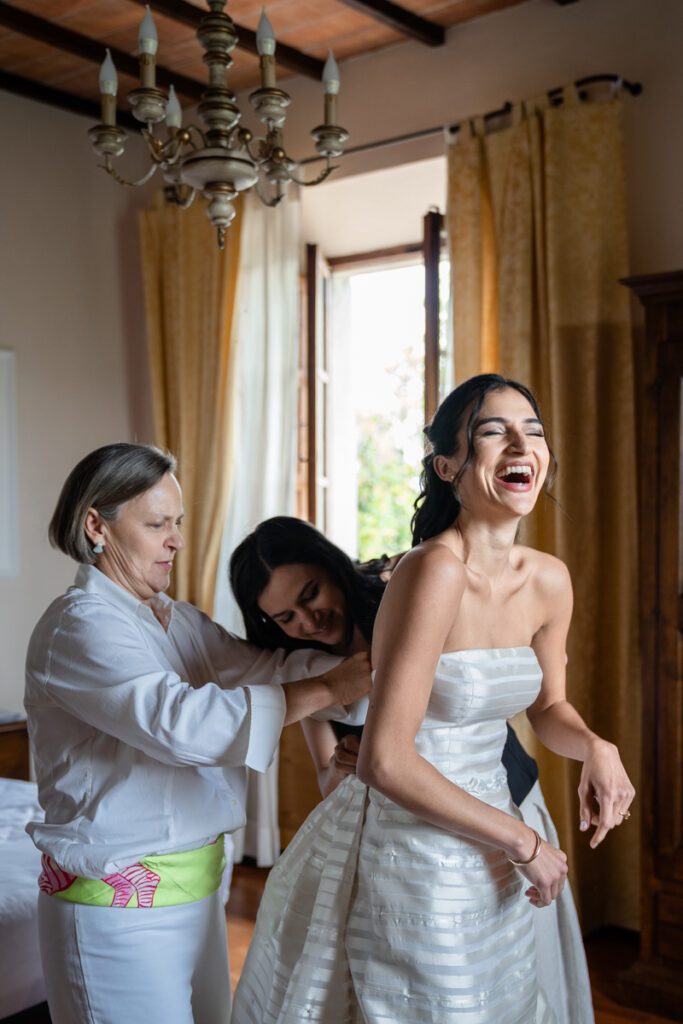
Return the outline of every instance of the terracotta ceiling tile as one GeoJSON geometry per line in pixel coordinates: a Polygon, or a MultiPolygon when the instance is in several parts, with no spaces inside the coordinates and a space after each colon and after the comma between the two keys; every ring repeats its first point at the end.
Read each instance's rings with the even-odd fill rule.
{"type": "Polygon", "coordinates": [[[135,4],[123,3],[119,0],[99,0],[99,2],[77,8],[65,13],[59,20],[60,26],[76,32],[96,38],[102,38],[125,27],[132,27],[136,38],[138,29],[144,15],[144,9],[135,4]]]}
{"type": "Polygon", "coordinates": [[[0,39],[0,64],[3,69],[15,73],[20,73],[18,69],[22,63],[34,59],[43,52],[53,52],[50,48],[29,38],[10,32],[0,39]]]}
{"type": "Polygon", "coordinates": [[[12,5],[36,16],[49,20],[58,20],[78,9],[91,7],[97,4],[97,0],[13,0],[12,5]]]}

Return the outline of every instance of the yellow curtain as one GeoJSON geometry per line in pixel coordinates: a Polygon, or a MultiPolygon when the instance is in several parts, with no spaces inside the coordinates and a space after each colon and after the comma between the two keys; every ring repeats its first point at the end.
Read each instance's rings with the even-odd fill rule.
{"type": "MultiPolygon", "coordinates": [[[[452,268],[455,381],[483,371],[497,371],[530,385],[538,399],[560,470],[552,492],[559,505],[544,497],[523,530],[523,542],[555,554],[569,565],[576,603],[568,646],[568,697],[595,731],[616,743],[636,789],[639,777],[640,693],[637,626],[636,477],[632,355],[628,293],[617,281],[628,273],[620,101],[579,103],[572,85],[562,107],[549,109],[545,98],[515,110],[511,128],[486,136],[481,121],[450,149],[448,215],[452,268]]],[[[541,784],[570,863],[570,877],[585,933],[607,923],[637,928],[639,892],[639,817],[637,800],[630,821],[612,832],[595,852],[578,829],[578,765],[552,755],[539,745],[524,719],[516,721],[522,741],[539,762],[541,784]]]]}
{"type": "Polygon", "coordinates": [[[229,497],[233,426],[230,418],[232,373],[231,334],[234,314],[241,231],[241,207],[226,235],[225,250],[219,251],[202,202],[197,201],[187,210],[167,205],[140,213],[141,248],[156,438],[156,444],[172,451],[177,458],[186,515],[184,532],[186,545],[175,566],[172,585],[174,598],[187,600],[211,614],[223,530],[229,497]]]}

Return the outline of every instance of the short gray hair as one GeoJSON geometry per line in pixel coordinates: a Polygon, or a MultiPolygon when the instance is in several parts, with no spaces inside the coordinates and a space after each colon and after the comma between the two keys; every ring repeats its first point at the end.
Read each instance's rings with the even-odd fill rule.
{"type": "Polygon", "coordinates": [[[49,526],[50,543],[80,563],[94,564],[96,560],[84,528],[88,509],[94,507],[105,520],[115,520],[124,503],[148,490],[168,473],[175,473],[176,461],[173,455],[154,446],[125,443],[116,443],[99,448],[83,458],[73,469],[64,484],[49,526]]]}

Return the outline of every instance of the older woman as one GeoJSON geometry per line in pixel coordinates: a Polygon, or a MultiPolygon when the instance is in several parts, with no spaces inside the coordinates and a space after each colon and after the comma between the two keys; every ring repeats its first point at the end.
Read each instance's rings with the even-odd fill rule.
{"type": "Polygon", "coordinates": [[[414,548],[402,558],[387,587],[374,625],[372,654],[376,673],[356,770],[307,819],[269,876],[251,945],[235,997],[232,1024],[284,1024],[314,1019],[329,1024],[453,1024],[554,1024],[557,1018],[537,980],[532,912],[558,898],[568,873],[566,855],[525,822],[511,797],[501,759],[508,717],[524,709],[540,739],[555,752],[583,761],[579,827],[586,832],[594,825],[591,848],[628,816],[634,793],[615,747],[594,734],[565,698],[565,645],[573,601],[567,569],[556,558],[515,543],[520,520],[534,509],[552,459],[535,399],[525,386],[496,375],[483,375],[462,383],[441,405],[427,431],[431,449],[424,460],[423,488],[414,522],[414,548]]]}
{"type": "Polygon", "coordinates": [[[229,1015],[230,994],[225,923],[218,892],[223,862],[221,834],[244,823],[244,765],[264,771],[273,756],[283,722],[294,721],[329,704],[348,704],[370,688],[366,655],[331,670],[325,655],[265,653],[231,637],[194,607],[165,597],[175,556],[182,547],[183,506],[172,457],[150,446],[117,444],[95,450],[77,465],[65,483],[50,525],[50,541],[80,564],[73,587],[52,603],[35,628],[28,650],[25,702],[44,822],[32,822],[27,828],[43,855],[39,917],[41,955],[53,1024],[123,1024],[162,1020],[167,1024],[224,1024],[229,1015]]]}

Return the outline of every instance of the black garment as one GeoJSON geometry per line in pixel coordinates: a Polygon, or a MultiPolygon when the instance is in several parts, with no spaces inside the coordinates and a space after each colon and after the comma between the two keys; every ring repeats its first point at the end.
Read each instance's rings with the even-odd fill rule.
{"type": "MultiPolygon", "coordinates": [[[[524,749],[512,728],[508,722],[507,727],[507,737],[502,756],[502,762],[508,777],[508,784],[514,802],[518,807],[528,794],[538,778],[538,767],[536,762],[524,749]]],[[[363,730],[363,726],[351,726],[340,722],[332,721],[333,730],[338,741],[347,735],[356,735],[360,740],[363,730]]]]}
{"type": "Polygon", "coordinates": [[[330,721],[337,740],[339,742],[344,736],[351,735],[355,735],[360,741],[363,731],[363,726],[361,725],[354,726],[335,721],[330,721]]]}
{"type": "Polygon", "coordinates": [[[507,727],[507,737],[502,756],[502,762],[508,777],[508,785],[514,802],[518,807],[528,794],[538,779],[538,767],[536,762],[524,749],[512,728],[508,722],[507,727]]]}

